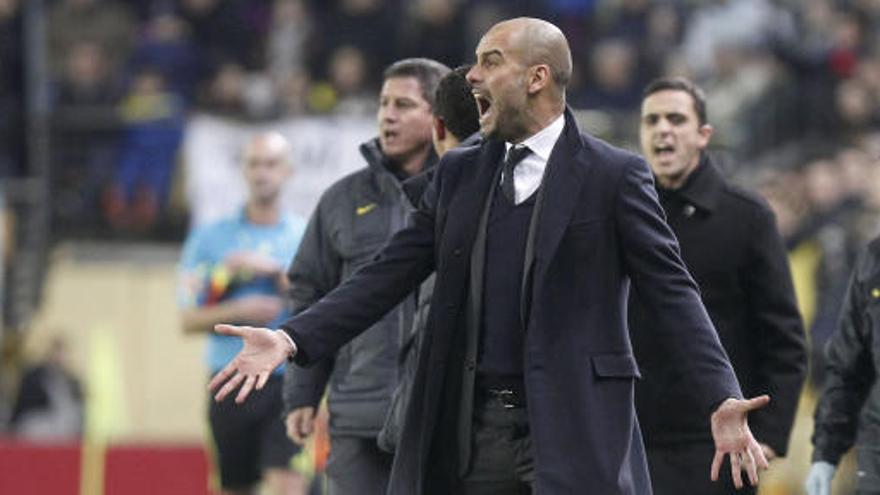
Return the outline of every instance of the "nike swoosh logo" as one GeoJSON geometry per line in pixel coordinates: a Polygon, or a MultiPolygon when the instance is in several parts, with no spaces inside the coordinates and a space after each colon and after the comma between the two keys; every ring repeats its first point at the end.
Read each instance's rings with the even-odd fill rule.
{"type": "Polygon", "coordinates": [[[359,217],[371,211],[376,208],[377,205],[375,203],[372,203],[362,206],[356,208],[356,213],[359,217]]]}

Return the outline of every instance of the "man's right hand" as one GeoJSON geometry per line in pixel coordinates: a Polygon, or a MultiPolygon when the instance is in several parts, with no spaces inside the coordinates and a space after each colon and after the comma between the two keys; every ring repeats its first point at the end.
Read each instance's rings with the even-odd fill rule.
{"type": "Polygon", "coordinates": [[[290,412],[287,416],[285,421],[287,436],[295,443],[303,446],[314,431],[315,415],[315,407],[300,407],[290,412]]]}
{"type": "Polygon", "coordinates": [[[831,495],[832,480],[836,470],[836,466],[830,463],[823,461],[817,461],[812,464],[805,482],[805,488],[807,495],[831,495]]]}

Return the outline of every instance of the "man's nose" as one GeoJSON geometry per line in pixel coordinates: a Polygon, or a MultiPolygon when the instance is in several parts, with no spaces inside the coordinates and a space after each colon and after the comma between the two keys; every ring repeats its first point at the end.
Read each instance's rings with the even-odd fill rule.
{"type": "Polygon", "coordinates": [[[466,78],[469,83],[473,85],[478,79],[478,65],[474,64],[469,70],[466,75],[466,78]]]}
{"type": "Polygon", "coordinates": [[[655,127],[655,132],[662,134],[666,134],[666,133],[670,132],[672,127],[667,119],[659,119],[655,127]]]}

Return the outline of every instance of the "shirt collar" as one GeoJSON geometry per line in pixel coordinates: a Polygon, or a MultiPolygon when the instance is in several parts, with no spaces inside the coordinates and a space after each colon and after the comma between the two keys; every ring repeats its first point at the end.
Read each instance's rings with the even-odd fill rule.
{"type": "MultiPolygon", "coordinates": [[[[564,113],[558,116],[553,122],[535,134],[526,139],[520,144],[528,147],[531,151],[545,162],[549,161],[549,157],[556,142],[560,136],[564,128],[565,122],[564,113]]],[[[506,142],[506,150],[509,150],[514,144],[506,142]]]]}
{"type": "Polygon", "coordinates": [[[278,221],[272,224],[255,224],[251,222],[247,214],[247,207],[248,206],[244,205],[239,208],[238,220],[240,224],[244,225],[248,225],[264,227],[272,227],[276,226],[285,225],[289,222],[289,215],[282,211],[279,215],[278,221]]]}

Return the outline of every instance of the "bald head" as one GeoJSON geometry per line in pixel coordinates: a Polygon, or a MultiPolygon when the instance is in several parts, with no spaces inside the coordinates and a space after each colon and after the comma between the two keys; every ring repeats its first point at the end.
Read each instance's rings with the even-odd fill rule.
{"type": "Polygon", "coordinates": [[[275,131],[270,131],[257,134],[250,138],[245,145],[242,154],[245,161],[251,158],[254,154],[261,155],[270,155],[282,158],[286,163],[290,153],[290,145],[287,139],[279,133],[275,131]]]}
{"type": "Polygon", "coordinates": [[[540,19],[525,17],[521,17],[500,22],[494,25],[486,34],[499,31],[508,33],[511,46],[522,57],[521,61],[527,66],[540,65],[547,65],[551,72],[553,81],[559,90],[564,91],[571,77],[572,67],[572,62],[570,50],[567,40],[559,28],[551,23],[540,19]]]}
{"type": "Polygon", "coordinates": [[[243,151],[243,173],[249,192],[249,203],[264,206],[277,206],[283,184],[292,172],[290,161],[290,145],[286,138],[276,132],[265,132],[254,136],[245,145],[243,151]]]}

